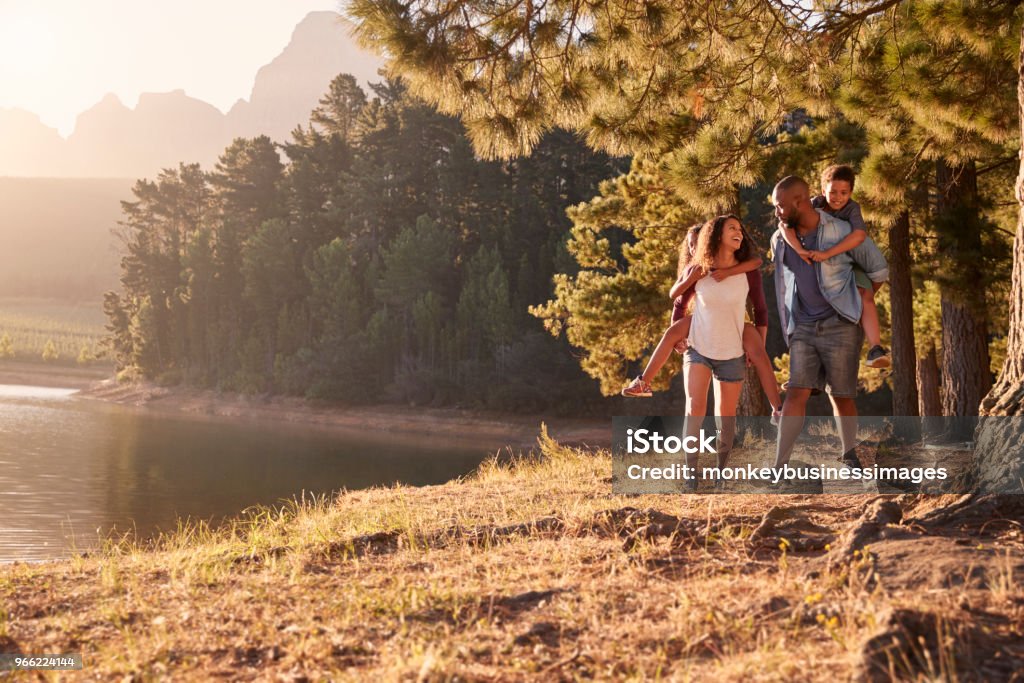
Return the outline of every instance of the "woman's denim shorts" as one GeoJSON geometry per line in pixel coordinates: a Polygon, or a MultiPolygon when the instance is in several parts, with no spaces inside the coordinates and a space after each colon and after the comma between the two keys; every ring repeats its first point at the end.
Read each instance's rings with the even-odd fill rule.
{"type": "Polygon", "coordinates": [[[684,366],[688,364],[701,364],[712,370],[713,377],[720,382],[741,382],[745,380],[746,366],[746,359],[745,355],[726,360],[717,360],[706,358],[690,346],[687,350],[684,357],[684,366]]]}

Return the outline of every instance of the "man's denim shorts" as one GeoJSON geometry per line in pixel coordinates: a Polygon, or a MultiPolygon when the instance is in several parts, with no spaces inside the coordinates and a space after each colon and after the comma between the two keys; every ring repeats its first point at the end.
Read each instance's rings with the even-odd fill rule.
{"type": "Polygon", "coordinates": [[[684,367],[688,364],[701,364],[711,369],[714,378],[720,382],[741,382],[745,380],[746,366],[746,359],[745,355],[726,360],[717,360],[706,358],[690,346],[687,350],[684,357],[684,367]]]}
{"type": "Polygon", "coordinates": [[[839,398],[855,398],[857,394],[858,372],[860,357],[864,336],[861,326],[847,321],[836,314],[824,320],[810,323],[798,323],[789,341],[790,367],[789,387],[816,389],[825,389],[831,396],[839,398]]]}

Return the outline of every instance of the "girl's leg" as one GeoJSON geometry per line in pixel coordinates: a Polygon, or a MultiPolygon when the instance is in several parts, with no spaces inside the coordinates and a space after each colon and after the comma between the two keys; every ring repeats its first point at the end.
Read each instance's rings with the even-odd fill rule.
{"type": "Polygon", "coordinates": [[[881,345],[879,319],[874,297],[874,293],[873,289],[857,288],[862,298],[863,308],[861,323],[870,347],[881,345]]]}
{"type": "Polygon", "coordinates": [[[666,330],[654,351],[641,377],[644,382],[650,382],[657,374],[670,356],[675,346],[688,337],[691,317],[685,316],[674,323],[666,330]]]}
{"type": "Polygon", "coordinates": [[[762,337],[753,325],[745,324],[743,334],[743,345],[744,351],[756,370],[761,385],[772,407],[773,412],[781,411],[782,402],[777,380],[772,367],[771,360],[766,351],[762,337]]]}
{"type": "MultiPolygon", "coordinates": [[[[712,369],[700,363],[684,363],[684,377],[686,388],[686,417],[684,431],[685,436],[698,436],[707,408],[707,396],[712,377],[712,369]]],[[[687,453],[686,458],[686,464],[691,468],[697,468],[697,453],[687,453]]],[[[696,482],[696,478],[691,481],[696,482]]]]}
{"type": "Polygon", "coordinates": [[[715,380],[716,398],[716,419],[720,431],[718,443],[718,468],[725,467],[734,442],[735,428],[735,416],[743,384],[742,382],[720,382],[715,380]]]}

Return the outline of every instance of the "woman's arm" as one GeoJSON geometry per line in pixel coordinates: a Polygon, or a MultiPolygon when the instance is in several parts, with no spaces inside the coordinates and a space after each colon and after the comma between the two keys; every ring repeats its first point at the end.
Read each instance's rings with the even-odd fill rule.
{"type": "Polygon", "coordinates": [[[680,296],[696,284],[701,278],[705,276],[703,269],[697,266],[690,266],[671,288],[669,296],[673,300],[680,296]]]}
{"type": "Polygon", "coordinates": [[[711,273],[711,277],[718,283],[730,276],[742,274],[759,269],[763,262],[762,258],[754,257],[729,268],[717,269],[711,273]]]}
{"type": "Polygon", "coordinates": [[[762,332],[762,336],[766,336],[767,332],[768,318],[768,311],[760,271],[755,270],[747,273],[749,293],[748,295],[753,307],[753,311],[754,325],[762,332]]]}

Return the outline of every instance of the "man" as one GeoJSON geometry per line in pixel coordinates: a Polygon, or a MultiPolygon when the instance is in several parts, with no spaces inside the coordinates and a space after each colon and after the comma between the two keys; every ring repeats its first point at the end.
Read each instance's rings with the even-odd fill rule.
{"type": "MultiPolygon", "coordinates": [[[[852,467],[861,467],[856,454],[857,409],[855,403],[859,357],[865,334],[859,324],[863,305],[857,291],[853,269],[854,262],[865,271],[872,282],[885,282],[888,278],[887,263],[875,244],[869,238],[853,249],[821,262],[802,259],[785,241],[781,227],[772,237],[772,251],[775,268],[775,285],[783,333],[790,350],[790,377],[779,426],[775,467],[781,467],[788,462],[795,441],[803,427],[807,401],[813,391],[824,389],[828,392],[840,431],[843,463],[852,467]]],[[[773,190],[773,202],[780,224],[794,229],[805,251],[826,251],[851,232],[850,224],[812,206],[808,183],[799,177],[787,176],[773,190]]]]}

